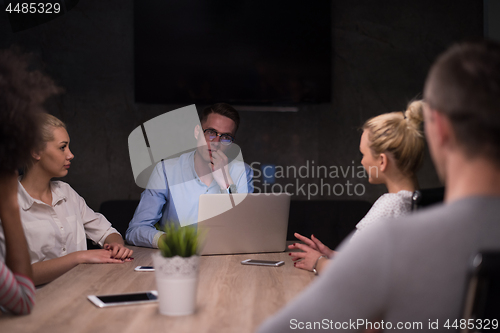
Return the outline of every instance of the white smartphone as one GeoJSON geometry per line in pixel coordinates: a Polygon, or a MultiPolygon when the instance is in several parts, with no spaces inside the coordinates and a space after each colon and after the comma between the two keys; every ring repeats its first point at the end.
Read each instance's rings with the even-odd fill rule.
{"type": "Polygon", "coordinates": [[[284,261],[276,261],[260,260],[249,259],[242,261],[241,264],[248,265],[255,265],[268,266],[277,267],[283,265],[284,265],[284,261]]]}
{"type": "Polygon", "coordinates": [[[143,272],[150,272],[154,271],[154,267],[152,266],[138,266],[133,270],[143,272]]]}
{"type": "Polygon", "coordinates": [[[95,305],[100,308],[107,307],[125,305],[140,304],[145,303],[156,302],[158,299],[158,294],[156,290],[153,290],[145,292],[124,294],[104,295],[97,296],[95,295],[90,295],[86,297],[95,305]]]}

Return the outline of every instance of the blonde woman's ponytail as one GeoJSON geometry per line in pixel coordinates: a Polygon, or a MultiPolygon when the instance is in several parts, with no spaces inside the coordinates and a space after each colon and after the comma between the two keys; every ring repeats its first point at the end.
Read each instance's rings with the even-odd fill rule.
{"type": "Polygon", "coordinates": [[[406,111],[386,113],[370,119],[364,124],[363,129],[368,131],[370,143],[370,147],[374,155],[376,156],[382,153],[390,153],[394,158],[397,167],[405,174],[414,175],[420,166],[423,160],[424,150],[425,145],[424,140],[424,136],[421,127],[423,120],[423,101],[414,101],[409,104],[406,111]]]}
{"type": "Polygon", "coordinates": [[[413,128],[419,129],[423,121],[423,101],[421,100],[411,102],[408,106],[407,109],[404,113],[405,113],[405,118],[409,125],[415,127],[413,128]]]}

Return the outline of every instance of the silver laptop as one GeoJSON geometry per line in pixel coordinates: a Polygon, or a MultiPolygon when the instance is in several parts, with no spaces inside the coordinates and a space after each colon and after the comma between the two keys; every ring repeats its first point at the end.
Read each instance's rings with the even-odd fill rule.
{"type": "Polygon", "coordinates": [[[201,195],[199,201],[198,228],[204,235],[204,245],[201,251],[201,255],[271,252],[283,252],[286,248],[286,239],[288,223],[290,200],[290,194],[285,193],[277,194],[260,193],[256,194],[238,194],[209,194],[201,195]]]}

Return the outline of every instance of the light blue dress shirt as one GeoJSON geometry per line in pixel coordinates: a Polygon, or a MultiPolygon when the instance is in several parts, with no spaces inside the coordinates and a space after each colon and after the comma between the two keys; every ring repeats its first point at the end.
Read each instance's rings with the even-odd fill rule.
{"type": "MultiPolygon", "coordinates": [[[[178,224],[186,225],[196,223],[198,219],[198,211],[199,195],[204,194],[213,194],[220,193],[220,187],[214,179],[208,187],[201,181],[194,169],[194,157],[195,151],[181,155],[177,158],[162,161],[157,164],[150,177],[147,188],[141,195],[141,200],[130,223],[126,233],[126,239],[128,243],[138,246],[151,247],[157,247],[158,231],[154,226],[161,219],[160,225],[164,226],[167,221],[178,224]]],[[[254,171],[242,161],[234,160],[229,163],[229,173],[237,188],[237,193],[253,193],[252,179],[254,171]]]]}

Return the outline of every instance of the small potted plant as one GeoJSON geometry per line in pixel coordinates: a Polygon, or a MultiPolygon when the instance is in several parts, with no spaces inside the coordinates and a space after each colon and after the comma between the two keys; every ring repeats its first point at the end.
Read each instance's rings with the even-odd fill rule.
{"type": "Polygon", "coordinates": [[[195,226],[191,226],[179,227],[172,224],[167,224],[164,229],[165,234],[160,237],[158,244],[160,251],[153,254],[153,259],[155,271],[159,301],[159,311],[161,314],[174,316],[191,314],[195,311],[196,303],[196,293],[197,289],[199,265],[200,259],[198,254],[199,246],[199,239],[197,230],[195,226]]]}

